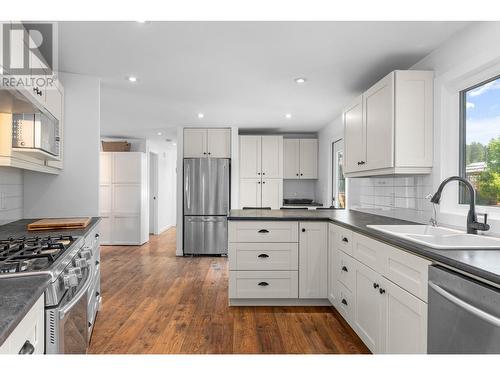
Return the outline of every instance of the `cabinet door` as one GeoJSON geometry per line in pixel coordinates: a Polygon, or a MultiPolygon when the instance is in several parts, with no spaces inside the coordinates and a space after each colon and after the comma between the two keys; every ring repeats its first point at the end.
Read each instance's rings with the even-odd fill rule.
{"type": "Polygon", "coordinates": [[[283,136],[262,136],[261,166],[261,170],[263,178],[283,178],[283,136]]]}
{"type": "Polygon", "coordinates": [[[111,235],[113,244],[134,245],[141,245],[141,225],[139,216],[115,215],[112,220],[112,231],[111,235]]]}
{"type": "Polygon", "coordinates": [[[113,155],[113,183],[124,184],[140,184],[142,176],[142,161],[143,153],[137,152],[114,152],[113,155]]]}
{"type": "Polygon", "coordinates": [[[256,178],[254,179],[240,179],[240,208],[247,207],[261,207],[261,180],[256,178]]]}
{"type": "Polygon", "coordinates": [[[196,158],[203,157],[207,156],[207,130],[205,129],[189,128],[184,130],[184,139],[183,143],[184,157],[189,158],[196,158]]]}
{"type": "Polygon", "coordinates": [[[231,158],[231,129],[207,129],[207,151],[209,157],[220,158],[231,158]]]}
{"type": "Polygon", "coordinates": [[[63,102],[62,104],[63,97],[61,93],[58,88],[54,86],[55,87],[47,88],[46,93],[46,106],[50,113],[60,122],[62,117],[62,112],[63,102]]]}
{"type": "Polygon", "coordinates": [[[273,209],[278,209],[282,206],[283,198],[282,200],[283,192],[283,184],[281,179],[266,179],[262,178],[262,198],[261,203],[262,207],[270,207],[273,209]]]}
{"type": "Polygon", "coordinates": [[[300,139],[300,179],[316,179],[318,176],[318,139],[300,139]]]}
{"type": "Polygon", "coordinates": [[[373,86],[363,94],[363,104],[366,132],[366,169],[371,169],[388,168],[394,166],[394,73],[391,73],[373,86]]]}
{"type": "Polygon", "coordinates": [[[283,178],[288,179],[295,179],[299,178],[300,172],[299,173],[300,163],[300,140],[296,139],[283,139],[283,151],[284,155],[283,160],[283,178]]]}
{"type": "Polygon", "coordinates": [[[346,173],[359,171],[363,169],[363,165],[359,164],[366,160],[366,155],[365,132],[363,117],[363,100],[361,95],[343,112],[344,130],[345,165],[345,171],[346,173]]]}
{"type": "Polygon", "coordinates": [[[113,153],[109,152],[101,152],[100,155],[100,184],[111,184],[112,182],[112,175],[113,157],[113,153]]]}
{"type": "Polygon", "coordinates": [[[299,237],[299,298],[327,298],[327,280],[328,264],[327,260],[328,254],[327,242],[328,236],[327,223],[315,223],[301,222],[299,226],[300,230],[299,237]]]}
{"type": "Polygon", "coordinates": [[[240,144],[239,151],[240,163],[240,178],[255,178],[261,176],[261,136],[239,136],[240,144]]]}
{"type": "Polygon", "coordinates": [[[100,244],[103,245],[108,245],[112,244],[111,231],[111,217],[109,216],[105,216],[101,215],[100,230],[100,244]]]}
{"type": "Polygon", "coordinates": [[[339,264],[339,259],[338,252],[336,246],[336,239],[335,226],[331,224],[328,224],[328,269],[327,278],[328,282],[327,295],[329,300],[333,306],[336,306],[335,295],[335,291],[336,287],[338,270],[339,264]]]}
{"type": "Polygon", "coordinates": [[[390,281],[384,280],[381,287],[384,292],[384,297],[382,328],[383,333],[381,346],[384,353],[391,354],[425,354],[427,351],[427,304],[420,300],[390,281]]]}
{"type": "Polygon", "coordinates": [[[380,281],[381,277],[378,273],[356,261],[354,262],[355,274],[355,290],[353,294],[355,299],[354,328],[356,332],[371,351],[375,353],[382,352],[381,346],[382,328],[382,313],[384,302],[384,297],[380,293],[380,281]]]}

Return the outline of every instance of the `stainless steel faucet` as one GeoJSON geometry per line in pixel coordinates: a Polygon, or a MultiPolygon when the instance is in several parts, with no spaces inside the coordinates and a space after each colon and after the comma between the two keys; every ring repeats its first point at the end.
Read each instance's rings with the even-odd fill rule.
{"type": "Polygon", "coordinates": [[[470,204],[469,211],[467,217],[467,234],[477,234],[478,230],[482,231],[486,231],[490,229],[490,227],[487,223],[487,214],[484,214],[484,222],[482,223],[478,222],[476,213],[475,208],[475,203],[476,193],[474,188],[470,182],[466,179],[462,177],[458,176],[453,176],[444,180],[440,185],[437,191],[431,199],[431,202],[435,204],[439,204],[440,202],[442,191],[444,189],[445,185],[452,181],[458,181],[462,183],[467,186],[469,192],[470,198],[470,204]]]}

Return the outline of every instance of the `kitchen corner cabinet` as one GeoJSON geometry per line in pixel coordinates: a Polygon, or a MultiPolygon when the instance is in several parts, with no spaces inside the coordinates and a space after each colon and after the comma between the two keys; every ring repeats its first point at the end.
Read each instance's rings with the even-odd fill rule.
{"type": "Polygon", "coordinates": [[[432,168],[433,144],[433,72],[428,71],[399,70],[392,72],[382,79],[353,101],[343,112],[345,159],[345,173],[347,177],[357,177],[378,175],[430,173],[432,168]]]}
{"type": "Polygon", "coordinates": [[[281,208],[283,197],[283,136],[245,136],[239,136],[240,145],[239,149],[240,167],[240,207],[269,207],[276,209],[281,208]]]}
{"type": "Polygon", "coordinates": [[[285,179],[316,179],[318,176],[318,139],[284,139],[283,143],[284,161],[283,171],[285,179]]]}
{"type": "Polygon", "coordinates": [[[328,287],[327,278],[328,264],[327,260],[328,254],[328,223],[300,222],[299,225],[299,298],[327,298],[327,291],[328,287]]]}
{"type": "Polygon", "coordinates": [[[185,128],[183,138],[183,150],[185,158],[200,158],[204,157],[223,158],[231,158],[231,129],[227,128],[185,128]]]}

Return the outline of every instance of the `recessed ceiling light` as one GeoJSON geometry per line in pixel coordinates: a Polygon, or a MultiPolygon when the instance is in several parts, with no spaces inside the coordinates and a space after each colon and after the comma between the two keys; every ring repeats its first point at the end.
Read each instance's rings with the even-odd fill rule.
{"type": "Polygon", "coordinates": [[[291,119],[292,117],[293,116],[289,113],[285,114],[285,116],[287,119],[291,119]]]}
{"type": "Polygon", "coordinates": [[[304,84],[307,80],[307,79],[303,77],[299,77],[295,79],[295,82],[298,84],[304,84]]]}
{"type": "Polygon", "coordinates": [[[156,133],[158,134],[156,135],[161,136],[163,133],[161,131],[156,133]]]}
{"type": "Polygon", "coordinates": [[[198,112],[197,117],[200,119],[204,118],[204,114],[203,113],[199,113],[198,112]]]}
{"type": "Polygon", "coordinates": [[[137,77],[133,76],[129,76],[128,78],[129,82],[132,82],[133,83],[137,82],[137,77]]]}

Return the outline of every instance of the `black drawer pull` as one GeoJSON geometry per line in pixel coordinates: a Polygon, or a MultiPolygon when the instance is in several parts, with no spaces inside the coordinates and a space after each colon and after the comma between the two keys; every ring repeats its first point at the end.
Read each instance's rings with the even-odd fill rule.
{"type": "Polygon", "coordinates": [[[342,236],[342,241],[346,243],[350,242],[348,240],[348,238],[344,237],[343,238],[342,236]]]}
{"type": "Polygon", "coordinates": [[[373,285],[374,289],[378,289],[379,288],[379,284],[375,283],[373,283],[373,285]]]}
{"type": "Polygon", "coordinates": [[[346,299],[343,298],[341,301],[341,303],[345,305],[346,307],[348,304],[346,300],[346,299]]]}
{"type": "Polygon", "coordinates": [[[380,288],[379,291],[379,292],[381,295],[385,293],[385,289],[380,288]]]}
{"type": "Polygon", "coordinates": [[[95,238],[99,238],[100,235],[98,234],[100,233],[96,233],[95,236],[95,238]]]}
{"type": "Polygon", "coordinates": [[[270,285],[266,282],[259,282],[258,285],[261,286],[267,286],[270,285]]]}
{"type": "Polygon", "coordinates": [[[269,258],[269,255],[265,254],[259,254],[258,257],[261,258],[269,258]]]}
{"type": "Polygon", "coordinates": [[[347,272],[348,272],[348,270],[346,266],[342,266],[342,271],[347,272]]]}
{"type": "Polygon", "coordinates": [[[89,328],[92,327],[92,323],[90,322],[88,322],[88,326],[89,328]]]}
{"type": "Polygon", "coordinates": [[[98,297],[100,296],[100,293],[97,291],[96,290],[95,296],[98,297]]]}
{"type": "Polygon", "coordinates": [[[100,263],[97,259],[95,262],[95,265],[99,265],[100,263]]]}
{"type": "Polygon", "coordinates": [[[269,233],[269,231],[265,229],[262,229],[257,232],[259,233],[269,233]]]}
{"type": "Polygon", "coordinates": [[[33,345],[28,339],[23,345],[18,353],[18,354],[23,355],[33,354],[35,350],[35,349],[33,345]]]}

